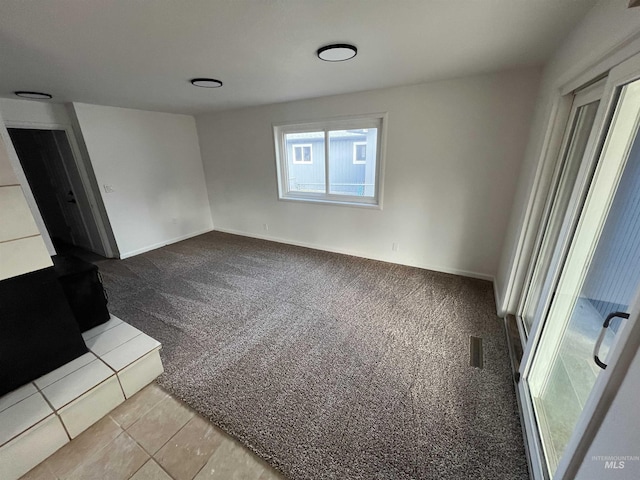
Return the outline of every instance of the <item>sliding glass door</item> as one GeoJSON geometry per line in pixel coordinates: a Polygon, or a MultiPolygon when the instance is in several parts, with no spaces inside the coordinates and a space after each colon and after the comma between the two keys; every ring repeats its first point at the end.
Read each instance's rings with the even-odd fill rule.
{"type": "Polygon", "coordinates": [[[543,284],[551,263],[553,253],[559,238],[563,218],[568,206],[582,162],[588,142],[594,128],[594,122],[604,87],[604,82],[602,81],[575,95],[561,152],[561,156],[554,174],[549,194],[543,215],[541,233],[537,243],[538,247],[534,255],[529,269],[527,287],[519,309],[519,313],[526,335],[530,333],[542,292],[543,284]]]}
{"type": "Polygon", "coordinates": [[[553,194],[548,206],[528,287],[520,307],[523,324],[528,331],[534,331],[526,345],[520,393],[525,400],[525,427],[533,429],[544,476],[563,479],[566,458],[574,454],[577,426],[586,422],[582,410],[594,394],[594,385],[604,370],[616,367],[607,365],[611,348],[624,348],[625,340],[620,330],[640,289],[640,83],[640,79],[614,86],[610,77],[606,92],[610,100],[609,114],[597,113],[598,101],[585,102],[574,107],[552,190],[553,194]],[[594,139],[600,131],[604,138],[594,139]]]}

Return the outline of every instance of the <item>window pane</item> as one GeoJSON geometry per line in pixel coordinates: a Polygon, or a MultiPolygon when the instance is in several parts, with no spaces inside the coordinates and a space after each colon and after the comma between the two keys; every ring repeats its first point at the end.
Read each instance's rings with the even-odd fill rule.
{"type": "Polygon", "coordinates": [[[279,198],[334,203],[352,203],[363,206],[378,205],[378,170],[381,166],[378,157],[378,135],[382,134],[383,118],[375,116],[350,119],[342,118],[311,123],[274,126],[274,134],[277,141],[276,150],[279,190],[279,198]]]}
{"type": "Polygon", "coordinates": [[[536,262],[536,266],[531,278],[530,284],[522,314],[526,331],[528,335],[533,325],[534,317],[539,304],[546,275],[547,275],[553,253],[559,239],[562,222],[558,220],[564,216],[568,207],[578,173],[597,112],[599,101],[579,107],[575,118],[570,141],[562,158],[562,167],[561,173],[551,191],[554,197],[554,202],[545,221],[545,231],[536,262]]]}
{"type": "Polygon", "coordinates": [[[604,330],[603,344],[599,347],[597,342],[603,332],[604,320],[612,312],[629,312],[640,283],[640,136],[637,125],[637,119],[640,112],[640,79],[623,87],[613,119],[607,129],[607,136],[598,159],[597,170],[585,194],[586,198],[551,300],[548,312],[543,319],[542,335],[535,349],[528,382],[549,473],[553,476],[584,412],[585,406],[591,398],[601,370],[594,360],[608,362],[607,353],[621,320],[604,330]]]}
{"type": "Polygon", "coordinates": [[[368,129],[336,130],[329,132],[329,159],[330,193],[366,197],[375,197],[376,157],[378,128],[368,128],[368,129]]]}
{"type": "Polygon", "coordinates": [[[325,193],[325,150],[324,132],[318,132],[290,133],[285,134],[285,145],[287,154],[288,192],[314,192],[325,193]]]}

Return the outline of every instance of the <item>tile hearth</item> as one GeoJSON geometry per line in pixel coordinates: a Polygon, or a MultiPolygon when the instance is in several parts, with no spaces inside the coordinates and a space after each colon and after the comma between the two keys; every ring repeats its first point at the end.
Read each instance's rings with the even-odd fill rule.
{"type": "Polygon", "coordinates": [[[160,343],[117,318],[112,316],[108,322],[82,334],[90,352],[0,398],[0,478],[7,480],[16,479],[69,442],[160,375],[164,371],[159,355],[160,343]]]}

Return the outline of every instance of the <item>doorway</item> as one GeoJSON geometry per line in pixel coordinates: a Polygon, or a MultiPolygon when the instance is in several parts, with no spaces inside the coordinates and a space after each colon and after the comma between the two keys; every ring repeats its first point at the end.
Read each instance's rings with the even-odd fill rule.
{"type": "Polygon", "coordinates": [[[65,129],[7,128],[30,188],[57,253],[96,254],[102,256],[107,256],[99,231],[99,226],[92,209],[65,129]]]}
{"type": "Polygon", "coordinates": [[[633,321],[640,306],[640,132],[640,56],[631,59],[610,70],[602,88],[575,95],[574,105],[566,127],[564,144],[547,206],[547,218],[543,221],[538,240],[538,247],[519,308],[518,318],[526,339],[524,354],[518,372],[518,390],[528,445],[533,478],[558,479],[573,478],[585,457],[586,451],[617,387],[613,379],[623,378],[628,364],[618,360],[635,354],[638,341],[637,331],[631,336],[633,321]]]}
{"type": "Polygon", "coordinates": [[[608,141],[603,150],[599,171],[590,188],[590,192],[568,254],[545,321],[545,329],[535,354],[528,379],[549,470],[555,471],[600,372],[606,368],[605,359],[623,320],[627,318],[630,307],[640,284],[640,144],[637,125],[640,106],[640,81],[624,86],[614,120],[609,131],[608,141]],[[598,337],[607,318],[607,327],[600,342],[598,337]]]}
{"type": "Polygon", "coordinates": [[[554,175],[545,207],[536,250],[531,260],[526,283],[518,310],[521,330],[525,339],[530,335],[547,274],[552,264],[554,251],[560,240],[564,217],[567,211],[581,169],[588,142],[597,129],[595,120],[604,90],[604,79],[580,91],[575,94],[566,129],[559,159],[554,175]]]}

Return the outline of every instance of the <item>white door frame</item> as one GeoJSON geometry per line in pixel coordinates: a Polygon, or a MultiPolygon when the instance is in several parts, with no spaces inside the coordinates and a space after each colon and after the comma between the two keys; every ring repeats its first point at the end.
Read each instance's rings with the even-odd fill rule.
{"type": "MultiPolygon", "coordinates": [[[[528,337],[534,333],[532,324],[530,330],[526,332],[523,316],[529,301],[534,300],[528,298],[535,279],[541,288],[552,262],[551,255],[555,246],[547,243],[552,240],[545,237],[548,229],[560,228],[564,220],[564,212],[558,212],[558,216],[554,215],[554,206],[557,200],[557,191],[551,192],[545,202],[540,225],[547,225],[546,229],[540,228],[536,237],[520,298],[516,312],[517,323],[522,344],[526,345],[528,337]],[[543,267],[548,271],[538,271],[540,261],[544,262],[543,267]],[[533,276],[538,273],[542,273],[543,277],[533,276]]],[[[558,152],[558,159],[551,178],[550,187],[555,185],[559,188],[565,165],[564,159],[569,153],[569,149],[573,140],[574,124],[581,107],[601,100],[604,93],[605,79],[602,79],[574,94],[568,95],[572,103],[565,129],[561,146],[558,152]]],[[[592,132],[597,128],[595,117],[592,132]]],[[[587,152],[586,147],[581,162],[586,156],[587,152]]],[[[558,236],[554,241],[558,241],[562,238],[558,236]]],[[[544,293],[541,289],[540,296],[544,293]]],[[[578,173],[576,179],[580,178],[578,173]]]]}
{"type": "Polygon", "coordinates": [[[640,31],[636,31],[605,52],[596,54],[585,63],[568,72],[550,88],[555,96],[550,107],[547,126],[544,135],[532,186],[523,215],[522,226],[518,232],[512,262],[504,287],[503,297],[497,297],[498,302],[497,309],[500,317],[510,313],[515,313],[521,294],[532,253],[535,239],[538,233],[540,217],[542,213],[551,179],[560,150],[562,139],[571,108],[571,93],[606,73],[613,68],[640,52],[640,31]]]}
{"type": "MultiPolygon", "coordinates": [[[[557,472],[558,478],[574,478],[619,388],[640,344],[640,290],[630,306],[630,319],[624,322],[617,334],[608,356],[608,363],[611,367],[600,373],[586,404],[566,450],[569,455],[565,454],[559,464],[557,472]]],[[[610,72],[605,89],[605,98],[610,97],[612,103],[616,91],[623,85],[631,82],[640,79],[640,53],[614,68],[610,72]]]]}
{"type": "Polygon", "coordinates": [[[74,163],[79,173],[84,192],[89,201],[89,207],[97,227],[99,238],[92,238],[86,223],[86,220],[80,209],[81,217],[90,240],[97,252],[108,258],[113,258],[115,255],[106,229],[108,224],[103,217],[97,205],[96,193],[92,187],[89,175],[78,145],[76,139],[74,131],[71,125],[59,123],[15,121],[5,120],[5,128],[48,130],[60,130],[64,131],[69,142],[74,163]]]}
{"type": "MultiPolygon", "coordinates": [[[[520,380],[518,387],[533,479],[548,479],[542,447],[536,425],[536,420],[526,380],[530,372],[534,353],[540,340],[543,327],[543,322],[551,302],[550,294],[553,290],[570,241],[570,234],[580,215],[579,205],[591,182],[591,171],[600,154],[602,145],[607,135],[611,117],[618,104],[618,92],[620,87],[640,78],[640,53],[613,68],[609,73],[602,98],[595,121],[596,132],[589,141],[583,158],[586,159],[578,175],[573,197],[569,205],[560,236],[562,240],[556,249],[541,297],[541,301],[535,316],[534,324],[525,349],[520,368],[520,380]]],[[[640,291],[630,309],[631,317],[616,334],[616,341],[609,354],[609,364],[616,366],[602,372],[598,378],[555,473],[555,479],[570,479],[574,477],[580,466],[597,430],[601,424],[640,343],[640,291]]]]}
{"type": "Polygon", "coordinates": [[[77,192],[76,183],[72,180],[66,160],[63,155],[58,139],[54,132],[65,132],[61,130],[37,130],[40,132],[51,133],[50,139],[52,142],[60,160],[59,162],[47,162],[44,168],[49,168],[51,173],[55,179],[56,193],[56,197],[61,208],[61,212],[69,228],[69,232],[72,240],[71,244],[93,251],[96,249],[95,243],[90,233],[85,215],[77,202],[75,206],[68,205],[68,195],[62,196],[62,192],[77,192]],[[74,207],[78,212],[73,212],[74,207]]]}
{"type": "Polygon", "coordinates": [[[594,165],[598,160],[599,149],[608,129],[608,119],[611,111],[615,108],[618,99],[613,97],[613,89],[607,79],[594,122],[594,128],[587,144],[580,169],[575,182],[574,189],[565,214],[560,220],[563,225],[558,237],[558,243],[551,259],[537,309],[534,315],[534,321],[525,347],[521,365],[521,376],[526,377],[529,373],[531,356],[539,341],[542,333],[543,321],[548,311],[551,301],[551,294],[557,282],[561,267],[571,242],[571,233],[576,225],[581,212],[580,208],[591,182],[594,165]]]}

